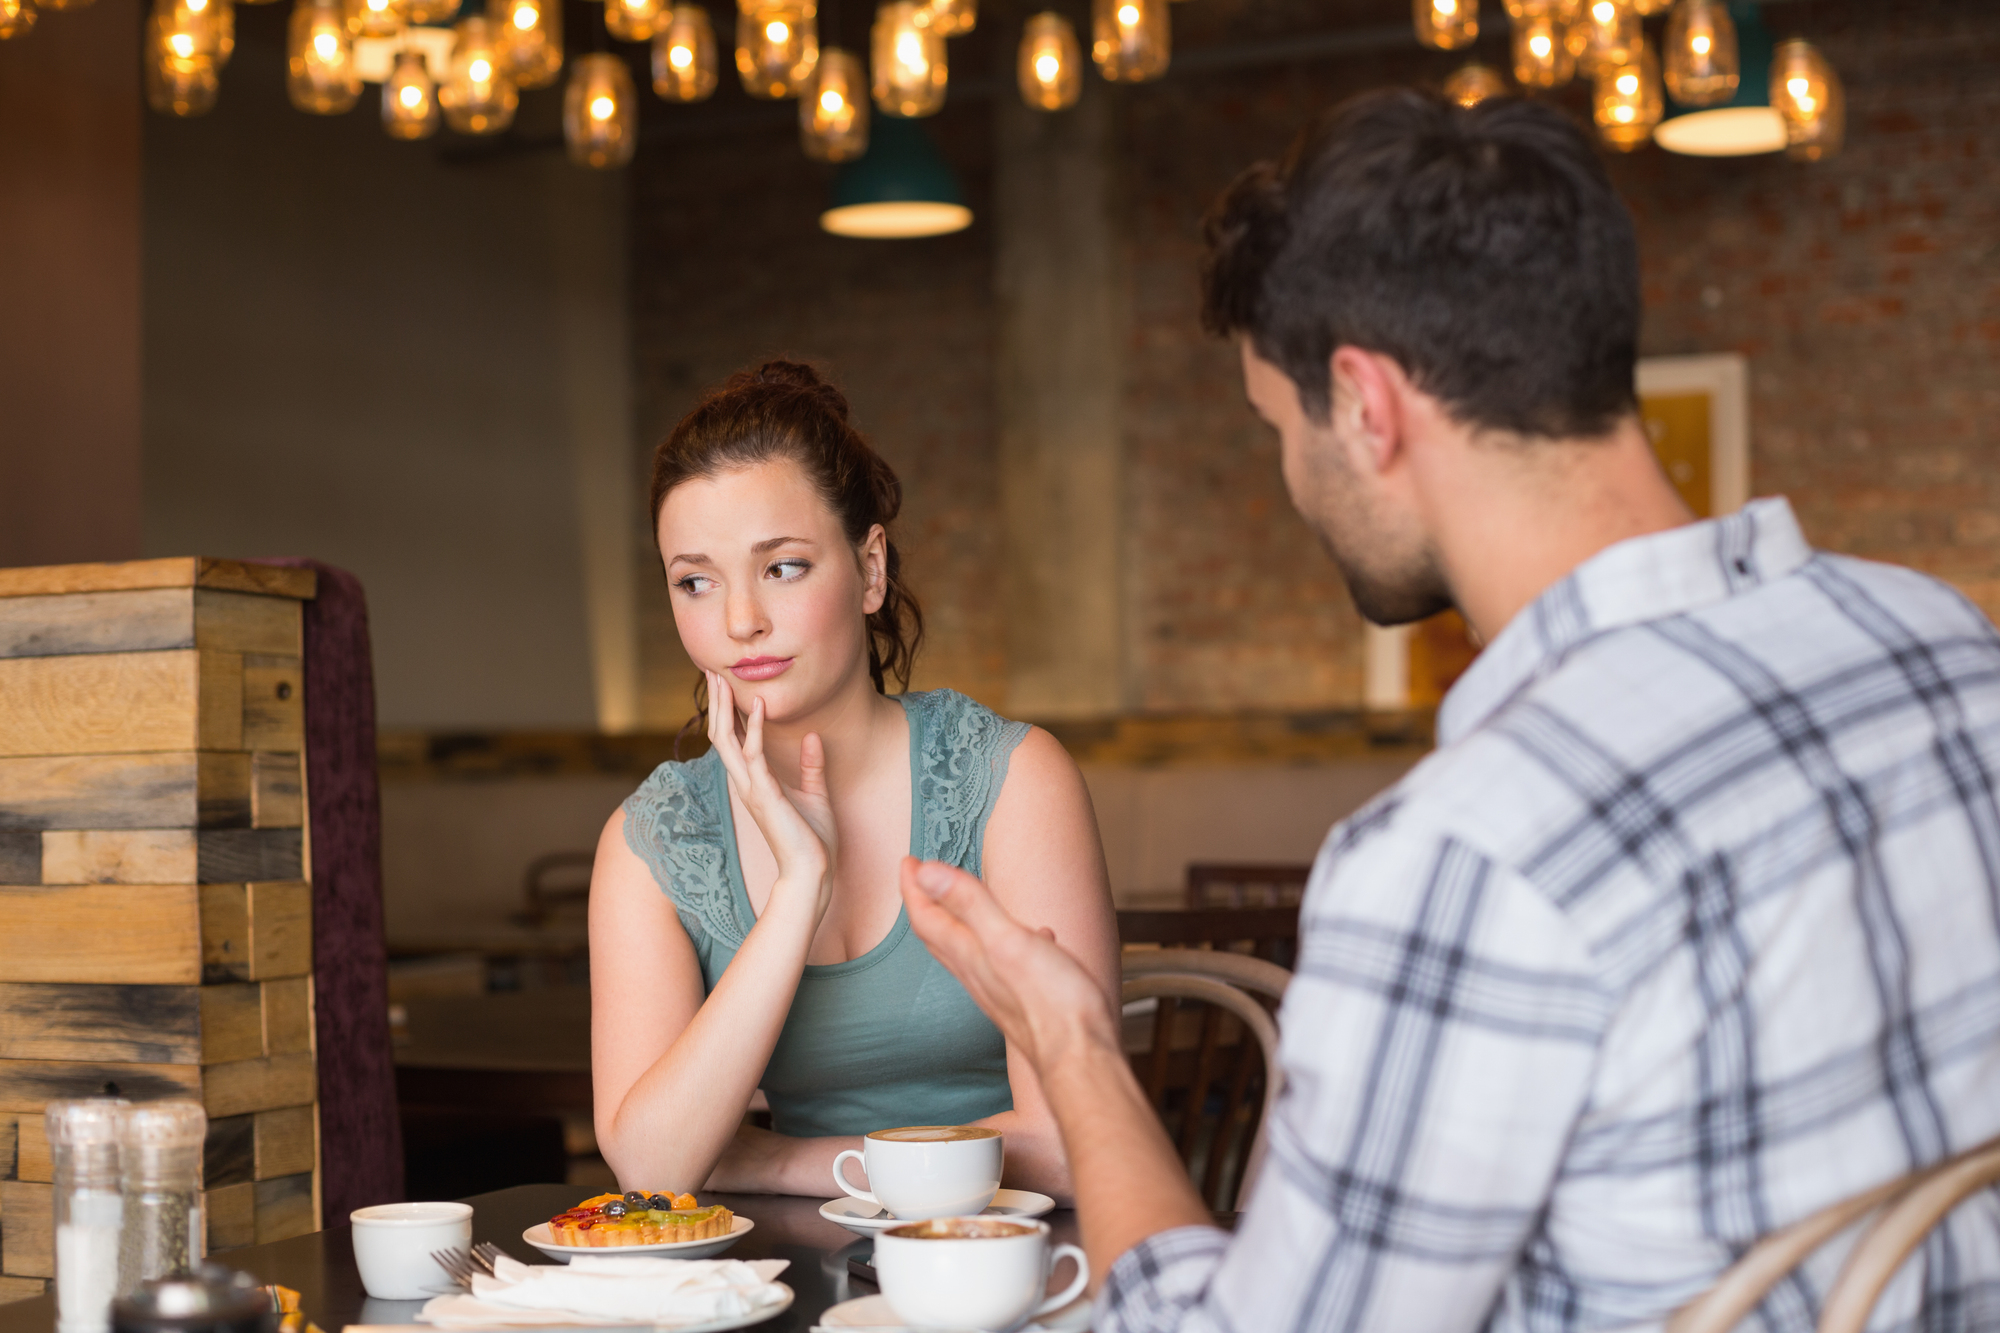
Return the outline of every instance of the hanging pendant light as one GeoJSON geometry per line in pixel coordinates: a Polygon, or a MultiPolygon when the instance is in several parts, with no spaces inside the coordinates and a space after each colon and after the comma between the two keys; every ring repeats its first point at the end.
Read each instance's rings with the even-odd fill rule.
{"type": "Polygon", "coordinates": [[[1470,107],[1490,97],[1505,95],[1508,91],[1506,80],[1499,72],[1485,65],[1475,62],[1461,67],[1445,80],[1443,87],[1445,94],[1463,106],[1470,107]]]}
{"type": "Polygon", "coordinates": [[[1802,40],[1790,39],[1778,44],[1770,67],[1769,82],[1773,106],[1785,123],[1788,155],[1796,160],[1817,161],[1838,153],[1844,141],[1844,90],[1836,72],[1815,47],[1802,40]]]}
{"type": "Polygon", "coordinates": [[[621,57],[606,53],[582,55],[573,61],[564,96],[563,124],[569,159],[577,165],[603,170],[620,168],[630,162],[636,147],[638,125],[636,92],[629,68],[621,57]]]}
{"type": "Polygon", "coordinates": [[[816,5],[795,0],[738,0],[736,63],[745,90],[755,97],[777,100],[796,96],[813,70],[818,58],[816,5]]]}
{"type": "Polygon", "coordinates": [[[1624,65],[1600,67],[1594,79],[1593,116],[1603,140],[1622,151],[1631,151],[1649,142],[1662,116],[1663,102],[1657,58],[1643,39],[1634,57],[1624,65]]]}
{"type": "Polygon", "coordinates": [[[704,100],[714,92],[718,82],[718,61],[713,30],[705,5],[693,3],[674,6],[663,28],[655,38],[652,50],[653,89],[661,97],[669,101],[692,102],[704,100]]]}
{"type": "Polygon", "coordinates": [[[157,23],[161,43],[170,54],[180,61],[201,60],[212,62],[218,73],[235,49],[232,0],[155,0],[152,10],[153,21],[157,23]]]}
{"type": "Polygon", "coordinates": [[[1523,4],[1523,12],[1515,17],[1511,26],[1512,67],[1515,80],[1528,89],[1551,89],[1567,84],[1574,75],[1575,58],[1566,41],[1568,22],[1558,5],[1551,3],[1523,4]]]}
{"type": "Polygon", "coordinates": [[[1029,107],[1047,111],[1065,110],[1079,100],[1082,83],[1082,55],[1074,28],[1067,17],[1050,10],[1031,16],[1025,25],[1017,60],[1017,77],[1022,98],[1029,107]]]}
{"type": "Polygon", "coordinates": [[[472,134],[491,134],[503,131],[511,124],[518,104],[518,90],[501,65],[498,45],[493,39],[489,20],[477,16],[460,19],[448,77],[437,93],[445,121],[457,132],[472,134]]]}
{"type": "MultiPolygon", "coordinates": [[[[145,29],[142,58],[145,93],[149,107],[157,112],[186,118],[200,116],[213,108],[219,94],[219,76],[213,59],[196,55],[177,55],[166,39],[159,15],[156,11],[148,17],[145,29]]],[[[192,52],[192,42],[184,42],[192,52]]]]}
{"type": "Polygon", "coordinates": [[[357,37],[382,38],[394,38],[400,34],[406,22],[406,7],[403,0],[348,0],[348,26],[350,34],[357,37]]]}
{"type": "Polygon", "coordinates": [[[1667,151],[1698,156],[1740,156],[1775,152],[1785,148],[1788,141],[1784,117],[1773,105],[1769,77],[1774,47],[1755,4],[1733,4],[1729,12],[1735,27],[1738,52],[1738,81],[1734,92],[1725,101],[1707,107],[1688,107],[1676,101],[1669,103],[1667,115],[1655,132],[1654,141],[1667,151]]]}
{"type": "Polygon", "coordinates": [[[289,21],[287,92],[294,108],[314,114],[341,114],[351,109],[359,97],[361,81],[354,57],[344,4],[339,0],[297,0],[289,21]]]}
{"type": "Polygon", "coordinates": [[[381,112],[385,130],[393,138],[401,140],[426,139],[436,132],[440,119],[437,90],[422,53],[412,49],[405,49],[398,54],[393,68],[381,87],[381,112]]]}
{"type": "Polygon", "coordinates": [[[843,166],[837,177],[830,206],[821,216],[822,229],[837,235],[876,239],[930,237],[963,230],[973,219],[956,179],[919,121],[887,116],[873,124],[869,149],[861,158],[843,166]]]}
{"type": "Polygon", "coordinates": [[[631,42],[648,41],[655,37],[667,21],[671,7],[663,0],[604,0],[606,29],[614,39],[631,42]]]}
{"type": "Polygon", "coordinates": [[[1664,78],[1669,93],[1681,106],[1698,107],[1721,103],[1734,94],[1740,79],[1736,28],[1722,0],[1679,0],[1666,25],[1664,78]]]}
{"type": "Polygon", "coordinates": [[[0,0],[0,41],[25,35],[34,27],[37,16],[37,7],[33,0],[0,0]]]}
{"type": "Polygon", "coordinates": [[[1566,39],[1579,73],[1595,76],[1599,69],[1624,66],[1635,61],[1643,36],[1638,14],[1631,0],[1584,0],[1577,14],[1568,26],[1566,39]]]}
{"type": "Polygon", "coordinates": [[[977,8],[978,0],[930,0],[925,7],[926,22],[942,36],[947,38],[971,32],[976,27],[978,12],[977,8]]]}
{"type": "Polygon", "coordinates": [[[877,107],[887,115],[909,118],[931,115],[943,105],[948,79],[947,57],[943,38],[920,19],[924,7],[915,0],[892,0],[879,6],[871,35],[873,75],[872,96],[877,107]]]}
{"type": "Polygon", "coordinates": [[[803,150],[810,159],[828,162],[845,162],[861,157],[866,150],[869,136],[869,85],[866,72],[856,54],[837,48],[822,49],[816,68],[804,85],[800,99],[800,131],[803,150]]]}
{"type": "Polygon", "coordinates": [[[1466,46],[1476,39],[1479,31],[1478,14],[1478,0],[1412,0],[1413,19],[1417,38],[1422,45],[1437,49],[1456,49],[1466,46]]]}
{"type": "Polygon", "coordinates": [[[1164,74],[1170,61],[1171,42],[1167,0],[1093,0],[1093,59],[1105,79],[1116,82],[1149,81],[1164,74]]]}
{"type": "Polygon", "coordinates": [[[518,89],[539,88],[553,83],[563,65],[562,0],[488,0],[488,21],[500,52],[503,71],[518,89]]]}

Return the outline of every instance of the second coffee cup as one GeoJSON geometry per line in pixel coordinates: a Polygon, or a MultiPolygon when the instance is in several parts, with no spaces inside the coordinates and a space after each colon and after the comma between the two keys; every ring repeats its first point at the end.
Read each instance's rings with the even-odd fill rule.
{"type": "Polygon", "coordinates": [[[1004,1152],[1003,1138],[998,1131],[974,1126],[907,1126],[874,1131],[865,1136],[863,1150],[843,1150],[833,1162],[834,1181],[846,1194],[885,1207],[896,1219],[915,1220],[978,1214],[990,1204],[1000,1185],[1004,1152]],[[860,1160],[871,1189],[858,1189],[846,1177],[842,1168],[849,1158],[860,1160]]]}

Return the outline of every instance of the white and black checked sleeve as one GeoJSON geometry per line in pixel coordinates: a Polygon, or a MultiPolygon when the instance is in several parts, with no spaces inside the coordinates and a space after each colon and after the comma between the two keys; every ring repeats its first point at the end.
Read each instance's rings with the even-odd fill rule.
{"type": "Polygon", "coordinates": [[[1300,964],[1279,1016],[1286,1087],[1273,1113],[1265,1168],[1235,1236],[1196,1227],[1158,1233],[1119,1258],[1107,1277],[1096,1312],[1098,1333],[1164,1333],[1169,1330],[1453,1332],[1486,1324],[1549,1196],[1569,1134],[1588,1098],[1594,1062],[1614,1004],[1595,979],[1584,944],[1568,919],[1522,878],[1456,837],[1409,824],[1389,800],[1335,830],[1322,852],[1302,914],[1300,964]]]}

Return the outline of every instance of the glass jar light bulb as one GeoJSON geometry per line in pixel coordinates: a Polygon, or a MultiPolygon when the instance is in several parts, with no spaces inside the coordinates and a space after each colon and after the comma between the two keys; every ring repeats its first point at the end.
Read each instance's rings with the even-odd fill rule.
{"type": "Polygon", "coordinates": [[[1082,56],[1074,28],[1067,17],[1049,10],[1030,17],[1025,25],[1017,60],[1017,75],[1021,96],[1028,106],[1047,111],[1062,110],[1077,103],[1082,86],[1082,56]]]}
{"type": "Polygon", "coordinates": [[[159,26],[160,40],[171,55],[181,60],[202,59],[212,61],[217,71],[226,65],[235,45],[232,0],[155,0],[151,14],[159,26]]]}
{"type": "Polygon", "coordinates": [[[635,42],[651,40],[666,23],[670,10],[666,0],[604,0],[606,29],[612,37],[622,41],[635,42]]]}
{"type": "Polygon", "coordinates": [[[381,86],[381,113],[385,130],[393,139],[414,140],[430,137],[437,130],[440,119],[437,91],[421,52],[406,49],[398,53],[390,75],[381,86]]]}
{"type": "Polygon", "coordinates": [[[944,39],[922,19],[924,6],[916,0],[892,0],[879,6],[871,35],[873,75],[872,95],[876,106],[885,114],[907,118],[931,115],[943,105],[948,79],[947,57],[944,39]]]}
{"type": "Polygon", "coordinates": [[[1651,48],[1642,41],[1634,57],[1621,65],[1603,65],[1594,77],[1593,114],[1603,140],[1622,151],[1632,151],[1648,142],[1664,111],[1658,62],[1651,48]]]}
{"type": "Polygon", "coordinates": [[[564,94],[563,124],[569,159],[577,165],[603,170],[614,169],[629,164],[635,150],[638,130],[637,98],[630,70],[622,57],[605,52],[580,56],[573,62],[564,94]]]}
{"type": "Polygon", "coordinates": [[[653,88],[658,95],[669,101],[692,102],[703,100],[714,92],[718,81],[718,63],[714,33],[706,7],[697,2],[675,6],[654,41],[652,52],[653,88]]]}
{"type": "Polygon", "coordinates": [[[33,0],[0,0],[0,41],[25,35],[34,27],[38,14],[37,7],[33,0]]]}
{"type": "Polygon", "coordinates": [[[1412,0],[1413,20],[1417,37],[1423,45],[1438,49],[1456,49],[1466,46],[1476,39],[1479,31],[1478,0],[1412,0]]]}
{"type": "Polygon", "coordinates": [[[352,35],[379,38],[395,37],[400,33],[406,21],[406,8],[404,0],[348,0],[348,27],[352,35]]]}
{"type": "Polygon", "coordinates": [[[948,38],[971,32],[976,26],[978,14],[977,7],[978,0],[930,0],[925,7],[926,14],[925,21],[941,35],[948,38]]]}
{"type": "Polygon", "coordinates": [[[869,129],[869,81],[858,55],[840,48],[822,49],[814,72],[801,90],[799,119],[802,149],[810,159],[827,162],[844,162],[860,157],[867,149],[869,129]]]}
{"type": "Polygon", "coordinates": [[[169,43],[157,11],[148,16],[143,45],[143,80],[148,105],[158,113],[184,117],[200,116],[213,108],[219,94],[219,75],[213,58],[193,54],[178,55],[169,43]]]}
{"type": "Polygon", "coordinates": [[[1093,0],[1093,58],[1104,78],[1116,82],[1136,82],[1154,79],[1165,73],[1172,55],[1167,0],[1093,0]]]}
{"type": "Polygon", "coordinates": [[[1488,98],[1507,94],[1508,88],[1505,79],[1499,72],[1485,65],[1475,62],[1460,67],[1444,83],[1443,92],[1464,107],[1470,107],[1488,98]]]}
{"type": "Polygon", "coordinates": [[[1568,25],[1566,40],[1580,72],[1594,76],[1599,70],[1627,65],[1636,60],[1643,38],[1639,16],[1631,0],[1583,0],[1577,15],[1568,25]]]}
{"type": "Polygon", "coordinates": [[[362,81],[354,57],[345,4],[340,0],[297,0],[289,22],[287,91],[294,108],[314,114],[342,114],[353,107],[359,96],[362,81]]]}
{"type": "Polygon", "coordinates": [[[1690,107],[1704,107],[1728,101],[1734,95],[1739,83],[1738,41],[1735,25],[1723,0],[1679,0],[1667,22],[1664,38],[1665,59],[1664,76],[1667,90],[1678,104],[1690,107]]]}
{"type": "Polygon", "coordinates": [[[488,0],[488,22],[501,56],[504,72],[518,89],[539,88],[553,83],[563,64],[562,0],[488,0]]]}
{"type": "Polygon", "coordinates": [[[736,63],[744,88],[753,96],[773,100],[795,97],[810,76],[818,58],[816,6],[808,0],[738,0],[736,63]]]}
{"type": "Polygon", "coordinates": [[[1834,68],[1812,44],[1796,38],[1778,43],[1770,70],[1771,103],[1784,120],[1788,155],[1796,160],[1817,161],[1838,153],[1844,141],[1844,89],[1834,68]]]}
{"type": "Polygon", "coordinates": [[[1515,80],[1528,89],[1551,89],[1568,83],[1574,74],[1575,58],[1566,41],[1567,26],[1555,5],[1538,3],[1513,22],[1511,29],[1512,66],[1515,80]]]}
{"type": "Polygon", "coordinates": [[[469,134],[491,134],[503,131],[511,124],[518,104],[518,90],[502,65],[499,47],[493,36],[489,20],[478,16],[461,19],[456,26],[456,37],[447,79],[438,91],[438,99],[446,122],[456,131],[469,134]]]}

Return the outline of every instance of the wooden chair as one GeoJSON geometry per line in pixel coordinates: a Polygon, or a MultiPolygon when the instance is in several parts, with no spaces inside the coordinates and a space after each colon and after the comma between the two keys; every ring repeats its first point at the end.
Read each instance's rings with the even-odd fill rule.
{"type": "Polygon", "coordinates": [[[1888,1282],[1917,1246],[1957,1205],[2000,1180],[2000,1138],[1929,1168],[1901,1177],[1826,1208],[1760,1241],[1705,1294],[1681,1309],[1667,1324],[1667,1333],[1729,1333],[1759,1305],[1772,1287],[1826,1242],[1878,1208],[1881,1213],[1853,1247],[1822,1308],[1817,1333],[1861,1333],[1888,1282]]]}
{"type": "Polygon", "coordinates": [[[1309,864],[1189,863],[1186,869],[1186,906],[1190,909],[1260,907],[1298,907],[1312,869],[1309,864]]]}
{"type": "Polygon", "coordinates": [[[1117,911],[1120,942],[1127,944],[1151,944],[1179,948],[1205,948],[1249,953],[1287,969],[1295,958],[1298,933],[1298,909],[1294,907],[1240,907],[1199,909],[1131,909],[1117,911]]]}
{"type": "Polygon", "coordinates": [[[1124,959],[1123,1001],[1157,999],[1149,1041],[1130,1055],[1136,1073],[1211,1208],[1230,1209],[1247,1197],[1263,1160],[1265,1119],[1281,1088],[1276,1027],[1270,1009],[1282,995],[1291,976],[1285,969],[1258,958],[1212,950],[1159,949],[1131,952],[1124,959]],[[1183,1011],[1182,1001],[1198,1001],[1199,1013],[1183,1011]]]}

